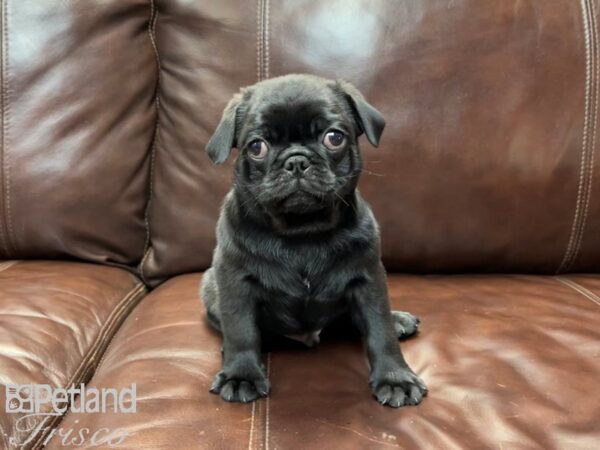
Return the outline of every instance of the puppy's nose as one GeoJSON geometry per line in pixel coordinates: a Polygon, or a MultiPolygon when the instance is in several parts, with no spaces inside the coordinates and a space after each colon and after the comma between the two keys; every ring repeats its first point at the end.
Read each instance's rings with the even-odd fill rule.
{"type": "Polygon", "coordinates": [[[300,175],[308,170],[310,166],[310,161],[306,156],[300,155],[295,155],[288,157],[284,164],[284,168],[288,173],[296,175],[300,175]]]}

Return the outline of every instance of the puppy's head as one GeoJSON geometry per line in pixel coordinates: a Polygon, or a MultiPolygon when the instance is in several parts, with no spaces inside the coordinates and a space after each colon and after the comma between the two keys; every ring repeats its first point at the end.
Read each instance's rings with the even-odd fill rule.
{"type": "Polygon", "coordinates": [[[207,151],[213,162],[220,164],[228,158],[233,147],[240,150],[236,165],[234,189],[245,201],[262,208],[268,215],[279,232],[290,234],[321,230],[333,225],[341,207],[346,205],[356,186],[362,166],[357,139],[364,132],[370,143],[377,146],[385,124],[384,119],[351,84],[343,81],[334,81],[308,75],[289,75],[263,81],[243,89],[230,101],[214,134],[207,145],[207,151]]]}

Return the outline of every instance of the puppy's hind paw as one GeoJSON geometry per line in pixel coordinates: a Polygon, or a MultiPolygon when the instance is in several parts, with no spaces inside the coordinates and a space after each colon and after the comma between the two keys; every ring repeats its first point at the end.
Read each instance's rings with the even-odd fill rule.
{"type": "Polygon", "coordinates": [[[399,311],[392,311],[392,315],[394,324],[394,328],[396,332],[397,338],[404,338],[412,336],[418,333],[420,323],[420,319],[416,316],[407,312],[399,311]]]}

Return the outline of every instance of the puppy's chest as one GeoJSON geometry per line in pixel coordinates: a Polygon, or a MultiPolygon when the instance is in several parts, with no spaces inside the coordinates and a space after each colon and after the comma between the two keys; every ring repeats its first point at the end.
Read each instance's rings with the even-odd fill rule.
{"type": "Polygon", "coordinates": [[[268,297],[284,299],[289,303],[316,304],[326,302],[342,295],[345,288],[348,276],[342,264],[336,264],[331,261],[326,262],[322,261],[318,264],[312,261],[293,265],[284,263],[271,265],[258,276],[259,284],[268,297]]]}
{"type": "Polygon", "coordinates": [[[269,288],[265,287],[262,299],[262,315],[266,326],[275,332],[283,334],[293,334],[318,331],[324,327],[334,318],[345,311],[344,299],[345,283],[341,282],[336,283],[336,278],[341,277],[339,273],[327,273],[309,274],[301,270],[294,272],[288,270],[279,272],[279,282],[269,288]]]}
{"type": "Polygon", "coordinates": [[[293,272],[287,271],[283,271],[278,274],[273,272],[273,276],[278,276],[277,282],[264,286],[265,296],[269,300],[269,304],[274,303],[278,304],[283,303],[297,307],[316,307],[319,305],[326,304],[342,295],[344,290],[343,285],[336,285],[332,280],[331,274],[315,274],[311,275],[301,271],[293,272]]]}

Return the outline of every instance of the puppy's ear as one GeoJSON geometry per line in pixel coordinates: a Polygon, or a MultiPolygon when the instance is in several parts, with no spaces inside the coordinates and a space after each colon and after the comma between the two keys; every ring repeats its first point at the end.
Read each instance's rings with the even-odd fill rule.
{"type": "Polygon", "coordinates": [[[385,121],[380,112],[367,102],[361,93],[350,83],[343,80],[337,80],[336,83],[338,87],[346,97],[353,109],[361,132],[364,132],[368,140],[374,147],[378,146],[381,136],[385,126],[385,121]]]}
{"type": "Polygon", "coordinates": [[[206,146],[206,150],[211,160],[216,164],[220,164],[226,161],[230,154],[232,149],[235,145],[236,135],[236,125],[238,108],[241,102],[241,94],[236,94],[229,102],[223,112],[221,120],[206,146]]]}

